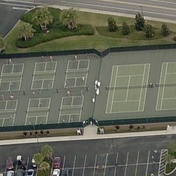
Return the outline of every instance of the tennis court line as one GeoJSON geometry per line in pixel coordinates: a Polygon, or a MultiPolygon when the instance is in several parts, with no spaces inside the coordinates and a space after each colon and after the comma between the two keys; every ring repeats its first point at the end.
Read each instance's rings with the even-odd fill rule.
{"type": "MultiPolygon", "coordinates": [[[[112,111],[113,102],[115,91],[115,90],[113,90],[112,98],[111,103],[110,110],[110,114],[112,111]]],[[[116,66],[115,78],[118,78],[117,77],[118,71],[118,67],[116,66]]],[[[114,82],[114,87],[115,87],[117,80],[118,79],[114,79],[116,80],[114,82]]]]}
{"type": "MultiPolygon", "coordinates": [[[[145,92],[144,96],[144,100],[143,103],[144,101],[143,106],[141,110],[142,111],[144,111],[146,101],[147,93],[147,88],[144,89],[145,92]]],[[[145,64],[145,68],[147,64],[148,65],[147,69],[148,68],[147,72],[148,70],[147,74],[147,78],[146,80],[147,82],[145,83],[148,83],[150,71],[150,64],[149,63],[145,64]]],[[[146,72],[146,69],[145,70],[146,72]]],[[[146,74],[145,73],[145,75],[146,75],[146,74]]]]}
{"type": "Polygon", "coordinates": [[[168,61],[167,63],[163,63],[162,65],[162,69],[160,75],[161,75],[160,78],[160,84],[162,81],[163,80],[163,86],[164,87],[159,87],[157,101],[157,105],[156,110],[157,110],[161,110],[162,108],[164,93],[164,88],[166,81],[167,73],[168,65],[168,61]],[[158,108],[159,98],[161,98],[160,106],[159,109],[158,108]],[[164,74],[164,80],[162,76],[162,75],[163,72],[164,74]],[[161,92],[161,97],[159,97],[160,94],[160,90],[161,92]],[[165,69],[164,71],[164,67],[165,65],[165,69]]]}
{"type": "Polygon", "coordinates": [[[130,85],[131,79],[131,75],[129,75],[128,78],[127,89],[126,93],[125,102],[129,101],[128,100],[129,87],[130,85]]]}
{"type": "MultiPolygon", "coordinates": [[[[110,92],[108,92],[108,96],[106,106],[106,111],[104,112],[109,113],[108,110],[108,106],[110,99],[110,92]]],[[[110,87],[112,84],[113,74],[115,65],[113,65],[112,68],[110,82],[110,87]]]]}
{"type": "Polygon", "coordinates": [[[122,77],[120,78],[132,76],[133,77],[134,76],[135,77],[139,76],[140,77],[144,75],[142,74],[137,74],[133,75],[119,75],[116,77],[122,77]]]}
{"type": "MultiPolygon", "coordinates": [[[[141,87],[139,99],[138,110],[139,111],[141,103],[142,99],[141,101],[142,95],[142,93],[143,91],[141,87]]],[[[143,75],[142,81],[142,85],[144,85],[144,79],[146,67],[146,63],[144,66],[143,75]]]]}

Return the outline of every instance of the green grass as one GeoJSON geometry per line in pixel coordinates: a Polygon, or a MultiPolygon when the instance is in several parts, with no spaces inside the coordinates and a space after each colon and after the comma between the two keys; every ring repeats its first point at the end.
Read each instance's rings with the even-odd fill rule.
{"type": "MultiPolygon", "coordinates": [[[[175,35],[176,29],[176,24],[165,23],[172,32],[170,36],[166,37],[161,37],[159,30],[163,23],[159,22],[147,21],[147,23],[152,25],[153,27],[157,28],[155,37],[151,39],[146,39],[143,32],[134,32],[134,25],[135,19],[133,18],[122,17],[110,15],[91,13],[87,12],[83,12],[77,11],[77,17],[78,15],[77,22],[79,24],[87,24],[92,25],[95,31],[95,34],[91,36],[92,35],[69,36],[57,39],[36,45],[32,47],[26,48],[25,49],[16,47],[16,42],[18,38],[18,31],[20,26],[24,22],[20,21],[7,37],[5,39],[7,44],[5,53],[15,53],[34,52],[62,50],[72,50],[90,48],[94,48],[101,51],[109,47],[116,47],[129,46],[144,45],[165,44],[176,43],[173,39],[175,35]],[[112,33],[108,32],[107,27],[107,19],[112,16],[116,21],[117,25],[119,26],[125,21],[131,26],[132,32],[130,35],[125,36],[121,35],[121,26],[116,33],[112,33]]],[[[55,21],[59,23],[59,19],[56,18],[55,21]]],[[[31,19],[28,17],[24,17],[28,20],[31,19]]],[[[52,13],[57,13],[54,9],[52,13]]]]}

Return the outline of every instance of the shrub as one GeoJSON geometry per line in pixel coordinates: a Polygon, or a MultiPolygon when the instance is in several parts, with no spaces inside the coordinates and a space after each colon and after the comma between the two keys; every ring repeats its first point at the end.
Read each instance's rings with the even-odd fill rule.
{"type": "Polygon", "coordinates": [[[168,36],[170,32],[170,31],[166,24],[162,24],[161,29],[161,34],[164,36],[168,36]]]}
{"type": "Polygon", "coordinates": [[[129,25],[125,22],[123,22],[122,27],[122,34],[125,35],[129,35],[130,33],[130,29],[129,25]]]}
{"type": "Polygon", "coordinates": [[[117,31],[118,27],[117,28],[116,21],[111,17],[109,17],[108,20],[108,27],[110,32],[114,32],[117,31]]]}
{"type": "Polygon", "coordinates": [[[136,13],[135,19],[136,23],[135,21],[135,27],[137,31],[140,31],[144,29],[145,23],[144,17],[139,13],[137,15],[136,13]]]}
{"type": "Polygon", "coordinates": [[[129,126],[130,129],[133,129],[134,127],[131,123],[129,126]]]}
{"type": "Polygon", "coordinates": [[[41,129],[40,134],[44,134],[44,131],[42,130],[41,129]]]}
{"type": "Polygon", "coordinates": [[[16,42],[16,46],[20,48],[26,48],[31,47],[44,42],[50,41],[54,39],[76,35],[92,35],[94,34],[94,30],[92,26],[90,25],[80,25],[80,23],[76,29],[70,31],[68,28],[63,25],[60,25],[56,26],[49,31],[49,33],[45,34],[41,32],[36,32],[33,38],[32,38],[27,41],[23,41],[19,39],[16,42]]]}
{"type": "Polygon", "coordinates": [[[148,23],[145,27],[145,34],[146,38],[152,38],[154,35],[155,34],[154,31],[153,27],[149,24],[148,23]]]}
{"type": "Polygon", "coordinates": [[[27,132],[23,132],[24,136],[27,136],[27,132]]]}
{"type": "Polygon", "coordinates": [[[176,41],[176,36],[172,38],[174,39],[172,40],[176,41]]]}
{"type": "Polygon", "coordinates": [[[119,125],[115,125],[115,127],[118,131],[120,128],[120,126],[119,125]]]}

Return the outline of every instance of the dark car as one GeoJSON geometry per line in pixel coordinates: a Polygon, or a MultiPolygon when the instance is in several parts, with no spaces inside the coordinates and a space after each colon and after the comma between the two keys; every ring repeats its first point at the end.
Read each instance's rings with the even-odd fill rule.
{"type": "Polygon", "coordinates": [[[63,171],[63,176],[70,176],[70,170],[67,168],[66,167],[63,171]]]}
{"type": "Polygon", "coordinates": [[[22,169],[18,169],[16,173],[16,176],[24,176],[25,174],[24,170],[22,169]]]}
{"type": "Polygon", "coordinates": [[[53,162],[53,169],[59,169],[61,166],[61,158],[59,157],[54,157],[53,162]]]}
{"type": "Polygon", "coordinates": [[[26,160],[22,160],[21,167],[24,171],[25,170],[27,169],[27,161],[26,160]]]}
{"type": "Polygon", "coordinates": [[[6,169],[8,170],[12,170],[14,168],[13,163],[13,158],[12,157],[8,157],[6,161],[6,169]]]}

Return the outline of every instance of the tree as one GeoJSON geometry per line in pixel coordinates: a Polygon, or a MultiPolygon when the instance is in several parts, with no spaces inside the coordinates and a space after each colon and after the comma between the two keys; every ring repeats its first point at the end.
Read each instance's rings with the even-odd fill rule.
{"type": "Polygon", "coordinates": [[[137,13],[136,17],[135,15],[135,19],[136,23],[135,21],[135,27],[137,31],[140,31],[144,29],[145,23],[144,17],[139,13],[137,13]]]}
{"type": "Polygon", "coordinates": [[[44,170],[45,176],[47,176],[47,170],[49,170],[50,166],[48,162],[44,161],[40,164],[40,169],[43,170],[44,170]]]}
{"type": "Polygon", "coordinates": [[[125,35],[129,35],[131,31],[130,32],[130,28],[129,25],[125,22],[123,22],[122,27],[122,34],[125,35]]]}
{"type": "Polygon", "coordinates": [[[5,41],[3,37],[1,35],[0,38],[0,52],[3,52],[5,49],[5,41]]]}
{"type": "Polygon", "coordinates": [[[111,17],[109,17],[108,20],[108,27],[110,32],[114,32],[117,31],[118,27],[117,28],[116,21],[111,17]]]}
{"type": "Polygon", "coordinates": [[[19,32],[19,38],[24,40],[25,41],[26,41],[34,36],[34,34],[35,30],[33,29],[31,24],[27,23],[25,23],[20,27],[19,32]]]}
{"type": "Polygon", "coordinates": [[[38,25],[39,25],[42,30],[42,31],[46,31],[47,30],[47,26],[51,23],[53,22],[53,17],[48,9],[48,7],[44,7],[36,9],[33,15],[32,20],[32,21],[38,25]]]}
{"type": "Polygon", "coordinates": [[[144,31],[145,29],[145,34],[146,38],[150,38],[154,36],[155,32],[154,34],[154,30],[153,27],[149,24],[146,25],[144,31]]]}
{"type": "Polygon", "coordinates": [[[65,23],[66,25],[68,28],[68,29],[72,30],[76,28],[77,28],[77,26],[76,21],[75,21],[77,17],[76,12],[76,10],[72,8],[66,10],[63,10],[61,13],[61,17],[60,15],[62,22],[63,20],[64,25],[65,23]]]}
{"type": "Polygon", "coordinates": [[[46,145],[41,148],[41,153],[44,158],[48,160],[46,161],[50,161],[51,157],[52,159],[53,150],[51,146],[50,145],[46,145]]]}
{"type": "Polygon", "coordinates": [[[170,32],[170,31],[166,24],[162,24],[161,29],[161,34],[164,36],[168,36],[170,32]]]}
{"type": "Polygon", "coordinates": [[[33,159],[34,159],[38,167],[39,165],[40,167],[40,164],[44,159],[43,155],[41,153],[37,153],[33,155],[33,159]]]}

